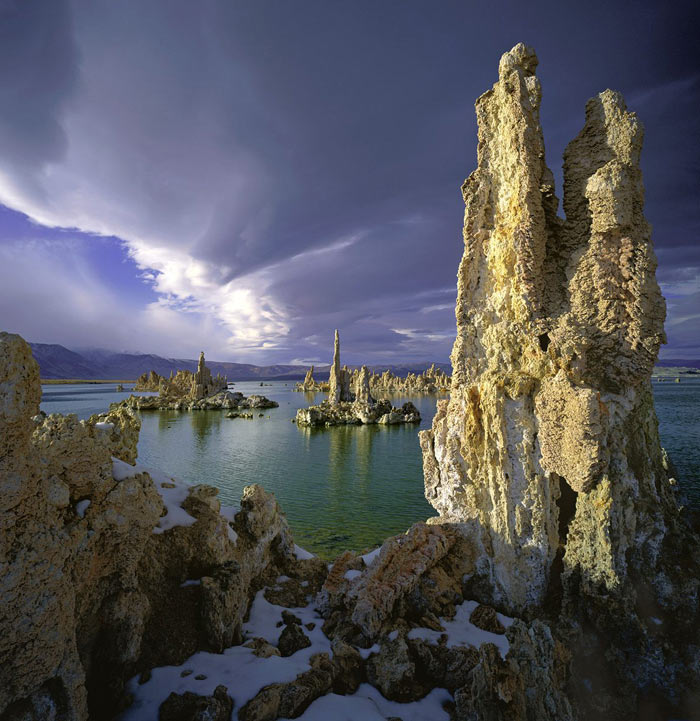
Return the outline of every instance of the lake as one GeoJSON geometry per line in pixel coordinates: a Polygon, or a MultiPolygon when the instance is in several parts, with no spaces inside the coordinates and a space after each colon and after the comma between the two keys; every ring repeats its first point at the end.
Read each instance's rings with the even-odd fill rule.
{"type": "MultiPolygon", "coordinates": [[[[160,469],[188,483],[206,483],[218,487],[223,503],[238,504],[244,486],[255,482],[274,493],[286,515],[298,544],[328,559],[347,549],[360,550],[378,546],[386,537],[402,532],[413,523],[437,514],[423,496],[422,459],[417,437],[418,429],[430,428],[437,398],[430,396],[411,398],[424,419],[418,426],[350,426],[321,429],[298,428],[292,421],[297,409],[319,401],[326,395],[293,392],[293,382],[275,381],[261,388],[259,382],[237,382],[234,389],[248,395],[258,392],[280,403],[279,408],[265,410],[261,418],[255,410],[253,419],[228,419],[223,411],[169,412],[142,412],[138,463],[160,469]]],[[[654,381],[653,386],[662,442],[677,468],[680,486],[693,507],[700,507],[700,379],[683,379],[681,383],[654,381]]],[[[128,397],[129,393],[116,393],[116,384],[43,385],[42,411],[77,414],[81,419],[106,410],[110,403],[128,397]]],[[[395,405],[406,399],[395,398],[395,405]]]]}

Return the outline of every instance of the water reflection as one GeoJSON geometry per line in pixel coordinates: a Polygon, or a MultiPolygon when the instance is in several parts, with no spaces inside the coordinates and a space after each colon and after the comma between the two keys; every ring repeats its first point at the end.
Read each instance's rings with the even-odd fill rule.
{"type": "MultiPolygon", "coordinates": [[[[236,389],[247,395],[261,391],[281,405],[249,420],[226,418],[226,411],[174,412],[141,412],[142,426],[139,444],[139,463],[159,469],[188,483],[206,483],[219,487],[222,503],[238,504],[244,486],[256,482],[275,494],[288,519],[297,542],[328,559],[347,548],[359,550],[378,544],[382,539],[405,530],[413,523],[436,514],[423,496],[422,459],[417,436],[418,429],[430,427],[435,408],[436,397],[412,397],[424,420],[417,426],[351,426],[315,429],[299,427],[290,422],[297,409],[322,400],[323,394],[293,392],[292,386],[277,382],[263,389],[254,383],[236,383],[236,389]]],[[[663,383],[654,389],[662,439],[679,471],[679,483],[694,494],[693,503],[700,506],[698,449],[700,445],[700,383],[691,381],[680,384],[663,383]]],[[[82,418],[107,410],[109,403],[130,395],[105,386],[46,386],[41,408],[46,412],[76,413],[82,418]]],[[[394,397],[394,406],[407,399],[394,397]]]]}

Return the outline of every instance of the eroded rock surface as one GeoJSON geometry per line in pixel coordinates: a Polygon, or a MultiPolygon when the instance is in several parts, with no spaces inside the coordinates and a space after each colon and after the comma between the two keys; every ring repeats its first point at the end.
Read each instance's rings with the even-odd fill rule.
{"type": "Polygon", "coordinates": [[[400,407],[394,407],[387,399],[375,400],[372,395],[370,387],[370,373],[366,366],[362,366],[355,377],[345,366],[340,367],[340,348],[338,330],[335,334],[334,356],[330,376],[330,387],[328,399],[319,404],[299,409],[294,420],[300,427],[344,425],[418,423],[421,419],[419,411],[412,403],[406,402],[400,407]],[[356,389],[353,393],[351,385],[356,389]]]}
{"type": "Polygon", "coordinates": [[[72,416],[39,414],[41,392],[38,369],[28,345],[19,336],[1,333],[0,344],[0,558],[0,656],[13,662],[0,664],[0,715],[4,720],[111,718],[128,700],[123,688],[128,677],[157,665],[179,663],[199,649],[220,651],[237,641],[252,595],[264,576],[298,567],[287,525],[273,497],[256,486],[246,488],[239,512],[229,509],[223,517],[217,489],[206,486],[187,487],[129,464],[135,457],[139,423],[125,407],[83,422],[72,416]]]}
{"type": "MultiPolygon", "coordinates": [[[[679,698],[676,688],[693,685],[680,668],[697,663],[697,646],[667,642],[663,656],[673,678],[658,672],[659,657],[639,604],[656,610],[663,605],[662,586],[682,606],[698,576],[698,564],[690,560],[685,578],[671,556],[673,548],[698,545],[679,517],[659,439],[649,380],[663,334],[665,307],[655,276],[656,263],[643,210],[643,188],[639,163],[643,128],[620,94],[607,90],[587,103],[585,126],[564,154],[564,221],[558,218],[551,171],[546,166],[539,110],[541,95],[535,52],[520,43],[501,59],[498,82],[476,101],[479,130],[478,167],[464,183],[464,252],[458,275],[457,336],[451,356],[453,371],[449,400],[439,401],[432,429],[421,433],[426,496],[441,516],[434,521],[459,523],[477,550],[479,564],[471,580],[483,600],[518,613],[537,614],[544,605],[564,609],[558,630],[587,627],[575,664],[602,654],[600,662],[615,678],[625,700],[604,702],[595,710],[633,705],[652,688],[667,699],[679,698]]],[[[697,640],[697,612],[684,604],[688,616],[677,624],[697,640]]],[[[588,696],[602,699],[601,687],[588,696]]]]}

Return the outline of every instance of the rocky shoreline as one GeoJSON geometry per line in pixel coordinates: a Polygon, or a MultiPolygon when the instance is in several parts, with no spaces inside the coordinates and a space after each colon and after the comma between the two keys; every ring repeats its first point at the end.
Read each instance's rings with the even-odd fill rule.
{"type": "MultiPolygon", "coordinates": [[[[520,43],[500,59],[498,82],[476,101],[479,136],[478,167],[465,183],[464,254],[458,276],[457,328],[449,399],[440,400],[431,430],[421,432],[426,496],[439,514],[367,553],[344,552],[330,566],[294,545],[286,520],[273,497],[257,485],[246,487],[239,507],[221,506],[215,487],[184,485],[161,473],[134,465],[140,420],[126,404],[87,420],[39,413],[41,385],[30,347],[18,336],[0,332],[0,659],[0,717],[3,721],[172,720],[261,721],[301,717],[464,721],[692,718],[700,695],[700,540],[677,505],[670,464],[660,445],[649,380],[663,335],[664,303],[658,288],[639,165],[643,130],[618,93],[607,91],[587,103],[585,127],[565,151],[564,222],[559,218],[539,120],[540,89],[535,52],[520,43]]],[[[340,365],[338,339],[325,414],[375,408],[366,367],[351,399],[350,373],[340,365]]],[[[198,404],[211,397],[203,374],[181,402],[198,404]]]]}

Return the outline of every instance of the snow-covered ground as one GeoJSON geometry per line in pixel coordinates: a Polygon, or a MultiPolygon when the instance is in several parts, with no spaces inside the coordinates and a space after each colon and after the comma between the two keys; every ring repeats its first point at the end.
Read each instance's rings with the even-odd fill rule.
{"type": "MultiPolygon", "coordinates": [[[[198,652],[180,666],[168,666],[154,669],[149,681],[140,685],[136,677],[129,682],[129,691],[133,694],[134,704],[120,717],[122,721],[156,721],[160,705],[171,692],[181,694],[187,691],[209,696],[220,683],[226,686],[235,703],[233,718],[237,718],[237,711],[268,684],[292,682],[299,674],[309,670],[311,657],[318,653],[332,654],[330,641],[322,631],[323,621],[312,601],[305,607],[287,608],[271,603],[264,598],[264,589],[258,592],[251,607],[249,619],[243,626],[244,641],[255,638],[263,638],[273,645],[277,645],[284,626],[281,622],[282,611],[291,612],[300,619],[311,645],[287,657],[273,656],[261,658],[242,645],[229,648],[222,654],[198,652]],[[309,630],[307,623],[315,626],[309,630]]],[[[449,716],[442,705],[453,698],[446,689],[436,689],[421,700],[409,703],[398,703],[385,699],[377,689],[365,682],[353,695],[343,696],[331,693],[314,701],[299,718],[305,721],[380,721],[393,716],[409,721],[448,721],[449,716]]],[[[509,647],[505,636],[482,631],[469,622],[469,615],[478,604],[468,601],[458,607],[454,621],[442,619],[449,646],[478,645],[485,642],[494,643],[504,655],[509,647]]],[[[437,642],[441,632],[418,628],[411,630],[408,637],[437,642]]],[[[376,645],[369,649],[358,649],[365,660],[380,649],[376,645]]],[[[499,614],[499,619],[505,627],[513,620],[499,614]]]]}
{"type": "MultiPolygon", "coordinates": [[[[252,604],[248,621],[243,625],[244,644],[226,649],[222,654],[199,652],[190,657],[180,666],[167,666],[154,669],[149,680],[140,684],[137,676],[129,681],[128,688],[134,699],[133,705],[120,716],[120,721],[157,721],[159,707],[170,693],[192,692],[211,696],[218,685],[225,685],[234,701],[233,718],[237,718],[237,712],[265,686],[274,683],[288,683],[311,668],[310,659],[318,653],[332,654],[331,643],[322,630],[323,621],[311,595],[307,596],[308,606],[288,608],[271,603],[264,597],[264,589],[258,592],[252,604]],[[282,622],[282,611],[289,611],[299,618],[311,645],[285,657],[273,655],[267,658],[258,657],[244,643],[254,638],[263,638],[275,647],[285,626],[282,622]]],[[[442,706],[453,698],[446,689],[435,689],[422,699],[407,704],[386,700],[377,689],[365,682],[354,694],[345,696],[330,693],[314,701],[299,718],[305,721],[382,721],[389,717],[399,717],[405,721],[449,721],[449,715],[442,706]]],[[[196,520],[181,507],[190,487],[160,472],[113,459],[113,476],[118,482],[144,471],[150,474],[167,510],[153,532],[159,533],[178,525],[191,525],[196,520]]],[[[458,607],[454,620],[441,619],[445,632],[422,628],[411,629],[407,637],[437,643],[441,635],[447,634],[447,646],[478,646],[486,642],[495,643],[503,656],[509,651],[506,637],[482,630],[470,623],[469,617],[478,604],[468,600],[458,607]]],[[[377,644],[368,649],[357,649],[364,660],[381,650],[377,644]]],[[[366,566],[371,565],[379,555],[379,548],[363,556],[366,566]]],[[[232,521],[238,507],[222,507],[222,516],[232,521]]],[[[295,545],[295,554],[299,559],[312,558],[313,554],[295,545]]],[[[513,620],[498,613],[498,618],[506,628],[513,620]]],[[[348,571],[345,575],[350,581],[360,575],[361,571],[348,571]]],[[[184,581],[183,586],[199,584],[197,578],[184,581]]],[[[277,586],[290,580],[284,575],[276,579],[277,586]]],[[[236,541],[235,531],[231,530],[231,541],[236,541]]],[[[393,640],[398,632],[393,632],[388,639],[393,640]]]]}

